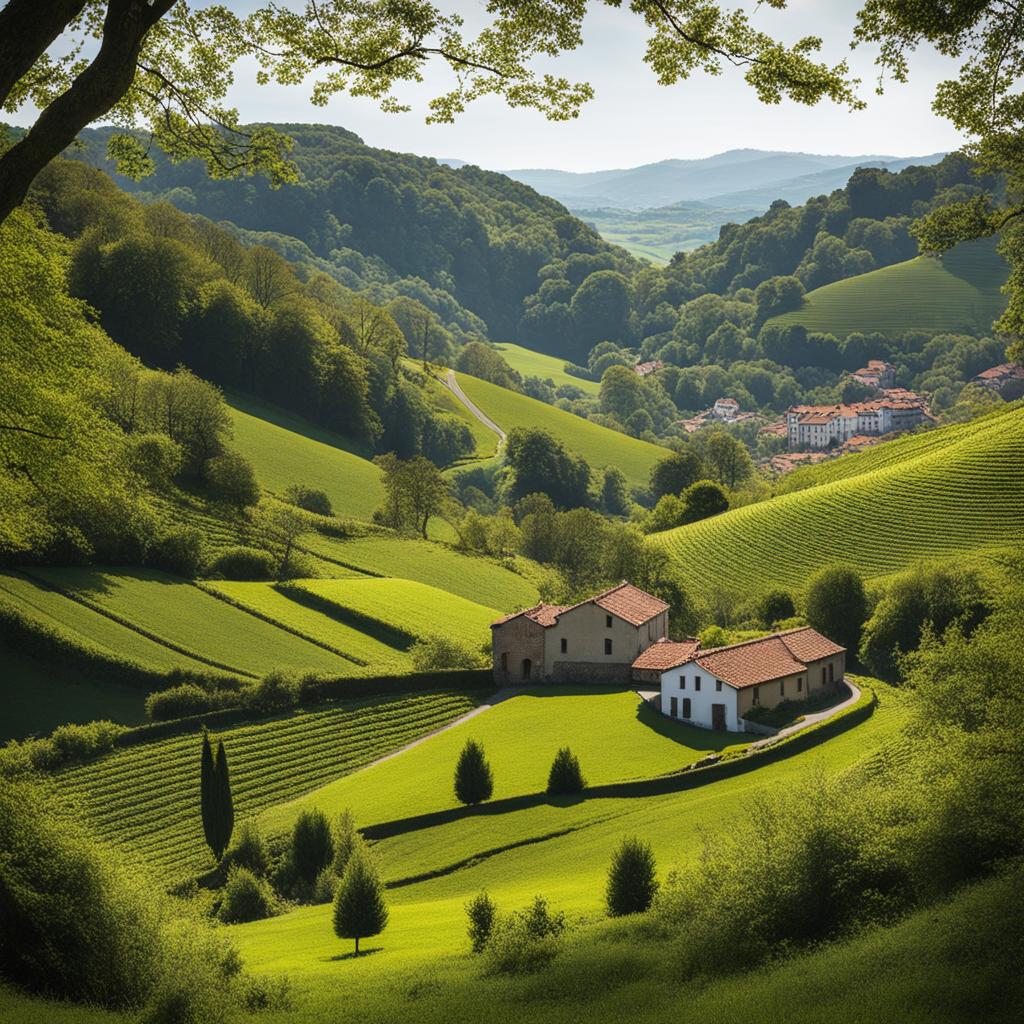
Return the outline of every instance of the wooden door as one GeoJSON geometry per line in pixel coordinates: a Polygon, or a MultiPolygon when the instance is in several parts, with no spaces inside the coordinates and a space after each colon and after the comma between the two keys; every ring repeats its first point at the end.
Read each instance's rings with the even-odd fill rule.
{"type": "Polygon", "coordinates": [[[726,705],[717,703],[712,705],[712,728],[718,731],[726,731],[726,705]]]}

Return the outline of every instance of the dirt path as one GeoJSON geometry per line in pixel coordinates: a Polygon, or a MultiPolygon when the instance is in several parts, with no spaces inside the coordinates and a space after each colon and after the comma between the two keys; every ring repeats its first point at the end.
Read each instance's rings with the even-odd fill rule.
{"type": "Polygon", "coordinates": [[[497,434],[499,441],[499,449],[506,439],[506,434],[493,420],[480,410],[464,392],[459,384],[455,374],[452,370],[447,370],[441,381],[477,420],[497,434]]]}

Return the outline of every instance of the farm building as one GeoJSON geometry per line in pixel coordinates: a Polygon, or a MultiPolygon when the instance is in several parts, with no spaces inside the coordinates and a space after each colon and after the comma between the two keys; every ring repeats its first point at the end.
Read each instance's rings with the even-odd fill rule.
{"type": "Polygon", "coordinates": [[[911,429],[930,419],[925,399],[918,394],[902,389],[889,389],[877,400],[836,405],[803,405],[791,407],[786,414],[789,449],[804,448],[823,449],[842,444],[857,435],[875,436],[911,429]]]}
{"type": "Polygon", "coordinates": [[[866,386],[881,390],[894,388],[895,384],[896,367],[892,364],[883,360],[873,359],[868,361],[866,366],[854,371],[850,375],[851,379],[866,386]]]}
{"type": "Polygon", "coordinates": [[[503,684],[534,681],[555,682],[629,682],[634,661],[643,650],[667,635],[669,605],[626,581],[574,605],[562,606],[543,603],[497,620],[491,625],[494,678],[503,684]]]}
{"type": "Polygon", "coordinates": [[[802,701],[842,681],[845,669],[845,649],[808,626],[728,646],[703,650],[694,642],[673,643],[666,640],[648,647],[634,662],[634,679],[649,682],[655,672],[660,682],[660,706],[663,714],[712,729],[744,732],[743,715],[755,706],[771,708],[785,701],[802,701]]]}
{"type": "Polygon", "coordinates": [[[972,378],[971,382],[994,391],[1008,401],[1015,400],[1024,397],[1024,366],[1011,363],[1004,363],[981,372],[972,378]]]}

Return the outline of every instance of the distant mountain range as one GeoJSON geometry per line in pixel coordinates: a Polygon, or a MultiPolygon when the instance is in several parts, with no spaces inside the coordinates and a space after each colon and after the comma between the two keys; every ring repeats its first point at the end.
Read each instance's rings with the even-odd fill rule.
{"type": "Polygon", "coordinates": [[[699,201],[711,207],[764,209],[779,197],[795,205],[813,196],[843,187],[858,166],[884,167],[896,171],[912,164],[938,163],[944,153],[908,158],[874,154],[856,156],[739,149],[696,160],[666,160],[630,168],[580,173],[550,169],[519,169],[502,172],[558,200],[575,212],[599,209],[640,210],[669,206],[677,203],[699,201]]]}

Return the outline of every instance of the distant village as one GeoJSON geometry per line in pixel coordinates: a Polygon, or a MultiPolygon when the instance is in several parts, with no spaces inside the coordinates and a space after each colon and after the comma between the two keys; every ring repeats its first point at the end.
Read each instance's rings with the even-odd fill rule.
{"type": "MultiPolygon", "coordinates": [[[[767,464],[776,474],[783,474],[799,466],[862,450],[899,433],[936,423],[924,395],[895,386],[896,366],[883,360],[872,359],[863,367],[849,374],[849,379],[876,392],[876,397],[849,403],[791,406],[783,417],[760,427],[758,436],[775,436],[785,439],[788,451],[769,457],[767,464]]],[[[722,396],[710,408],[678,423],[686,433],[693,433],[716,423],[731,425],[759,419],[757,412],[742,410],[737,399],[722,396]]],[[[971,379],[971,383],[992,390],[1009,402],[1024,397],[1024,366],[1005,362],[981,372],[971,379]]],[[[635,372],[644,378],[663,366],[658,360],[636,364],[635,372]]]]}

